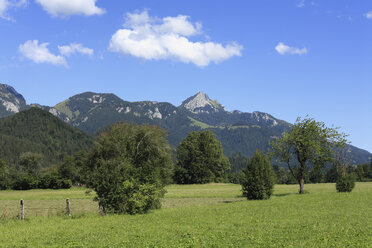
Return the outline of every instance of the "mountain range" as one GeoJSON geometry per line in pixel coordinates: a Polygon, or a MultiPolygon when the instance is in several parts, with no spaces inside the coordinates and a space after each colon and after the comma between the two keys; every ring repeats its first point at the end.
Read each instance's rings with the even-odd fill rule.
{"type": "MultiPolygon", "coordinates": [[[[256,148],[265,151],[269,148],[269,142],[279,136],[285,131],[290,130],[291,124],[285,121],[276,118],[269,114],[260,112],[247,113],[239,111],[227,111],[224,106],[217,101],[210,99],[204,92],[199,92],[183,101],[180,106],[175,106],[170,103],[149,101],[130,102],[123,100],[114,94],[87,92],[76,95],[52,107],[35,104],[28,105],[22,95],[15,91],[11,86],[0,84],[0,118],[8,116],[31,107],[37,107],[47,111],[72,126],[90,134],[94,134],[114,123],[120,121],[124,121],[129,123],[158,125],[167,130],[169,143],[175,148],[191,131],[208,130],[214,132],[223,145],[224,153],[229,156],[234,153],[240,153],[246,156],[252,156],[256,148]]],[[[355,164],[369,162],[372,157],[371,153],[353,146],[349,146],[355,164]]]]}

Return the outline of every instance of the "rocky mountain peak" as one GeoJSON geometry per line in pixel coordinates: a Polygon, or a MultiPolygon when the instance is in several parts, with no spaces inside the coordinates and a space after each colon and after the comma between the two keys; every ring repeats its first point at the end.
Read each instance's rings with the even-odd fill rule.
{"type": "Polygon", "coordinates": [[[272,124],[270,125],[273,126],[277,126],[279,124],[277,120],[272,116],[266,113],[261,112],[257,111],[255,111],[251,114],[252,116],[252,118],[258,122],[264,122],[272,124]]]}
{"type": "Polygon", "coordinates": [[[17,113],[26,108],[27,108],[26,102],[23,96],[17,92],[14,88],[8,85],[4,84],[0,84],[0,117],[4,117],[12,114],[17,113]]]}
{"type": "Polygon", "coordinates": [[[212,100],[204,93],[200,91],[195,95],[185,100],[180,106],[195,114],[204,113],[209,113],[214,112],[225,111],[225,109],[223,105],[219,104],[217,100],[212,100]]]}

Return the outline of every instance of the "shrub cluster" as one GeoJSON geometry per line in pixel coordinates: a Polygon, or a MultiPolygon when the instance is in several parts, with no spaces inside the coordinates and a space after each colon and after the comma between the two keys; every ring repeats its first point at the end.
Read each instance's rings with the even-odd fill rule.
{"type": "Polygon", "coordinates": [[[72,187],[72,183],[71,180],[67,179],[62,179],[52,175],[46,175],[39,177],[25,176],[18,178],[10,185],[10,188],[17,190],[42,189],[67,189],[72,187]]]}
{"type": "Polygon", "coordinates": [[[0,159],[0,190],[10,189],[17,190],[42,189],[66,189],[71,188],[72,184],[70,179],[63,178],[58,175],[54,172],[40,173],[40,169],[38,166],[38,159],[34,159],[40,157],[33,154],[29,153],[27,154],[23,154],[20,158],[28,158],[27,162],[23,161],[22,165],[18,168],[9,168],[4,161],[0,159]]]}

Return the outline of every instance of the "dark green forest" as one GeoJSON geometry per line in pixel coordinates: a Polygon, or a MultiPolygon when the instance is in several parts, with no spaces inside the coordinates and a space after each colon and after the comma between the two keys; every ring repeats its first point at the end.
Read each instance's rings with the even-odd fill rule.
{"type": "Polygon", "coordinates": [[[65,123],[58,118],[47,112],[38,108],[31,108],[12,116],[0,119],[0,156],[9,166],[18,165],[21,154],[28,152],[39,154],[43,156],[41,163],[42,167],[47,167],[63,161],[65,156],[74,154],[79,151],[88,149],[92,144],[93,138],[81,131],[76,129],[65,123]]]}

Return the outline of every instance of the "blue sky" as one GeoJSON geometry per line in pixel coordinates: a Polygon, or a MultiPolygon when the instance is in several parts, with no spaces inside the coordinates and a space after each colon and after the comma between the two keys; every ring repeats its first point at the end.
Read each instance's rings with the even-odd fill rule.
{"type": "Polygon", "coordinates": [[[138,0],[134,1],[100,0],[0,0],[0,82],[11,85],[26,98],[27,102],[52,106],[75,94],[87,91],[114,93],[125,100],[132,101],[146,100],[165,101],[178,105],[188,97],[202,91],[226,106],[227,110],[260,111],[269,113],[276,117],[293,123],[298,116],[310,116],[329,125],[339,126],[343,132],[347,133],[352,144],[372,152],[372,103],[372,1],[330,0],[213,0],[138,0]]]}

